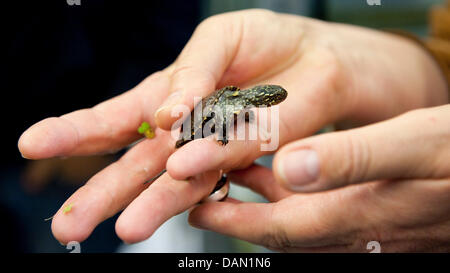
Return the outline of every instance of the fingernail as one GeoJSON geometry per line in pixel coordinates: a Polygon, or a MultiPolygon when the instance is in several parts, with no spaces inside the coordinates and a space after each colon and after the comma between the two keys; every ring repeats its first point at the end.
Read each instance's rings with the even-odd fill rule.
{"type": "Polygon", "coordinates": [[[219,181],[222,176],[223,171],[221,170],[211,170],[213,171],[208,171],[203,173],[197,174],[193,176],[187,178],[186,180],[192,180],[198,182],[207,181],[207,182],[211,181],[215,181],[215,182],[219,181]]]}
{"type": "Polygon", "coordinates": [[[191,213],[198,205],[199,204],[194,204],[194,205],[190,207],[187,211],[189,212],[187,213],[191,213]]]}
{"type": "Polygon", "coordinates": [[[196,205],[196,206],[191,208],[192,210],[188,213],[190,214],[188,220],[188,224],[193,227],[199,229],[208,230],[207,224],[206,226],[201,219],[198,219],[198,217],[192,217],[191,214],[194,209],[200,205],[196,205]]]}
{"type": "Polygon", "coordinates": [[[180,91],[176,91],[174,92],[170,95],[166,99],[158,109],[155,114],[156,115],[161,111],[169,106],[171,106],[175,105],[181,101],[183,91],[182,93],[181,89],[180,91]]]}
{"type": "Polygon", "coordinates": [[[313,150],[297,150],[289,153],[283,158],[279,164],[279,168],[280,175],[285,182],[292,190],[296,190],[310,183],[315,181],[319,176],[319,159],[317,153],[313,150]]]}
{"type": "Polygon", "coordinates": [[[200,223],[198,222],[190,221],[187,223],[193,227],[198,229],[207,230],[207,228],[200,223]]]}

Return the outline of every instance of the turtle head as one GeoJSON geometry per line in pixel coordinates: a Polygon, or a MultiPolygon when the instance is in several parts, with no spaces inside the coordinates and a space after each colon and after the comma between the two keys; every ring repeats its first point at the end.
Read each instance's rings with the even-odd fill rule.
{"type": "Polygon", "coordinates": [[[252,88],[248,89],[245,95],[247,99],[252,105],[256,106],[260,106],[264,105],[269,107],[280,103],[286,99],[287,95],[287,91],[279,85],[263,85],[259,86],[256,86],[252,88]]]}

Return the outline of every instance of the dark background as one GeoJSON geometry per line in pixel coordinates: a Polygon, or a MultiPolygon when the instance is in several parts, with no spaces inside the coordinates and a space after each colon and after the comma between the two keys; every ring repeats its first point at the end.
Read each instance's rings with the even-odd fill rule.
{"type": "MultiPolygon", "coordinates": [[[[30,163],[22,158],[17,148],[17,142],[22,132],[35,123],[47,117],[57,116],[82,108],[90,107],[106,99],[128,90],[152,73],[170,64],[177,56],[200,20],[198,1],[81,1],[81,6],[70,6],[64,1],[12,1],[2,2],[2,13],[9,16],[3,17],[2,28],[4,49],[2,55],[2,132],[4,144],[0,158],[0,219],[1,249],[6,252],[15,251],[66,251],[50,234],[50,221],[44,222],[44,218],[49,217],[78,186],[73,184],[68,185],[56,174],[46,183],[51,186],[28,189],[23,175],[30,163]]],[[[120,240],[114,234],[114,219],[110,219],[97,228],[92,237],[83,244],[83,251],[113,251],[120,240]]]]}
{"type": "MultiPolygon", "coordinates": [[[[173,61],[188,39],[199,20],[197,1],[134,1],[131,5],[124,1],[83,1],[81,6],[70,6],[64,1],[8,1],[5,6],[2,2],[2,10],[12,16],[7,18],[6,33],[6,54],[2,62],[5,67],[3,89],[9,98],[3,102],[13,107],[14,118],[4,120],[8,129],[7,142],[16,142],[22,131],[34,123],[48,116],[57,116],[78,109],[92,106],[108,97],[121,93],[134,86],[151,73],[163,68],[173,61]]],[[[19,161],[16,147],[7,145],[7,154],[15,155],[13,163],[10,157],[0,157],[2,164],[15,163],[19,161]]]]}

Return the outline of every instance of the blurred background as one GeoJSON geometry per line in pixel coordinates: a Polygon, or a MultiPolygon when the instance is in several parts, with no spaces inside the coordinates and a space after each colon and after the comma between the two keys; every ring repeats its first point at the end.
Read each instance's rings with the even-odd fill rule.
{"type": "MultiPolygon", "coordinates": [[[[404,29],[421,36],[427,35],[427,12],[432,5],[442,3],[444,0],[381,0],[381,6],[369,6],[366,0],[211,0],[122,1],[80,0],[80,5],[69,5],[67,0],[46,1],[8,1],[2,4],[2,12],[11,16],[1,16],[5,47],[2,51],[2,72],[0,76],[3,84],[2,129],[5,146],[0,161],[0,225],[2,252],[70,252],[54,239],[50,229],[51,221],[43,221],[54,214],[71,194],[94,174],[121,156],[123,151],[113,155],[32,161],[22,158],[17,148],[17,141],[23,131],[36,122],[49,116],[58,116],[77,109],[89,107],[123,92],[133,87],[150,74],[167,66],[175,59],[199,22],[208,16],[229,11],[251,8],[260,8],[312,17],[329,21],[347,23],[381,29],[388,28],[404,29]]],[[[256,252],[269,251],[261,247],[213,233],[192,228],[185,222],[188,216],[184,213],[173,218],[165,224],[147,241],[133,245],[124,245],[115,234],[114,225],[117,216],[99,225],[88,239],[81,244],[81,252],[256,252]]],[[[231,196],[248,201],[265,201],[248,190],[232,185],[231,196]]],[[[260,163],[270,166],[272,157],[259,158],[260,163]]]]}

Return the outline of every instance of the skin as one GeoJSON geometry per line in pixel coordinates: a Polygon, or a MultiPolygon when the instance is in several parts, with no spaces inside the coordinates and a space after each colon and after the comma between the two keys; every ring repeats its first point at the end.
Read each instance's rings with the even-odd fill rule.
{"type": "Polygon", "coordinates": [[[155,139],[143,141],[133,147],[118,161],[105,168],[93,177],[64,203],[53,219],[52,230],[56,239],[63,243],[73,240],[83,241],[100,222],[124,209],[116,224],[116,233],[125,241],[131,243],[146,239],[167,219],[190,208],[211,191],[219,177],[218,169],[237,170],[230,174],[233,180],[262,194],[271,202],[262,204],[247,203],[229,198],[224,202],[209,203],[197,206],[191,211],[189,220],[192,225],[226,234],[282,251],[366,251],[366,241],[378,240],[383,251],[441,251],[450,249],[450,201],[449,135],[450,106],[432,107],[448,103],[447,87],[440,71],[430,56],[419,46],[409,40],[395,35],[347,25],[333,24],[296,16],[278,14],[262,10],[246,10],[212,17],[201,23],[176,61],[164,70],[153,74],[132,90],[91,108],[44,120],[32,126],[19,139],[19,148],[23,156],[31,159],[92,154],[114,151],[138,139],[136,129],[144,119],[157,126],[155,139]],[[273,171],[251,164],[262,154],[259,141],[232,141],[224,147],[206,139],[195,140],[174,151],[175,140],[168,131],[177,118],[170,115],[174,105],[183,104],[193,108],[195,96],[205,97],[216,89],[230,84],[244,88],[261,84],[279,84],[290,93],[280,107],[280,144],[284,145],[276,154],[273,171]],[[320,162],[319,179],[294,192],[280,162],[292,151],[305,148],[316,151],[320,162]],[[311,137],[314,132],[331,122],[344,129],[369,125],[355,129],[311,137]],[[142,185],[145,181],[159,173],[165,166],[168,172],[150,185],[142,185]],[[73,204],[71,212],[65,216],[61,210],[68,204],[73,204]]]}

